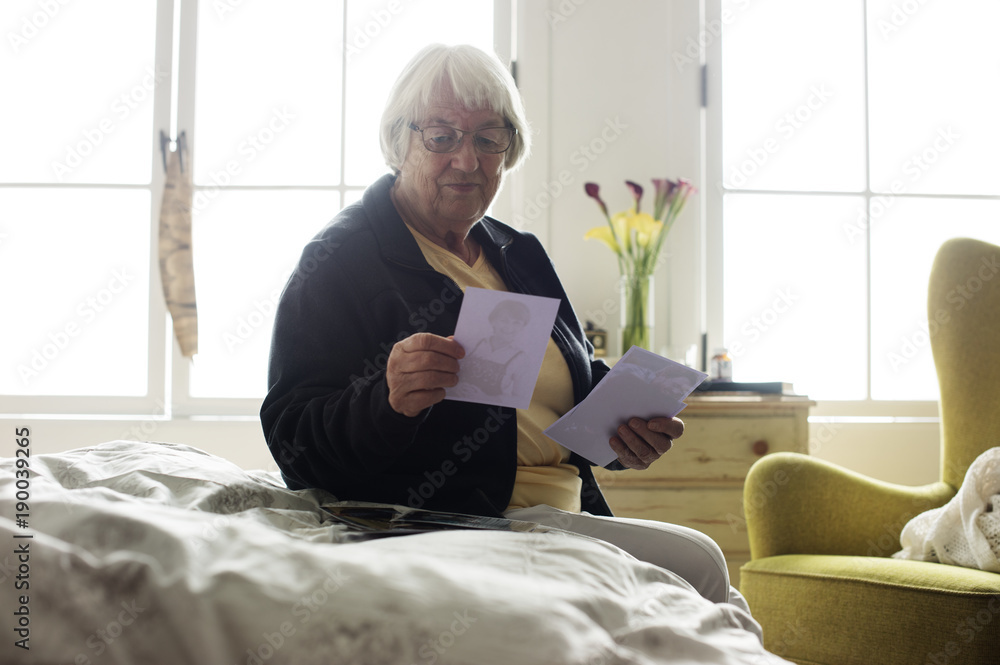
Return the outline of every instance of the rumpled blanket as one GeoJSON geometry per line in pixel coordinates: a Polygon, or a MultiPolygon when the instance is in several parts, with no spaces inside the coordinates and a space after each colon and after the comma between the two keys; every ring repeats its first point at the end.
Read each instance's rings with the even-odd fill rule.
{"type": "Polygon", "coordinates": [[[6,644],[0,645],[0,663],[48,664],[65,663],[119,664],[252,665],[774,665],[788,662],[764,651],[755,620],[734,605],[707,602],[677,575],[637,560],[607,543],[561,531],[535,532],[456,530],[354,542],[322,506],[336,499],[322,491],[288,491],[271,472],[245,471],[223,459],[184,445],[119,441],[57,454],[0,459],[0,535],[9,552],[0,556],[0,582],[6,644]],[[16,491],[27,493],[19,506],[16,491]]]}
{"type": "Polygon", "coordinates": [[[924,512],[910,520],[904,528],[900,538],[903,550],[892,555],[897,558],[931,561],[1000,573],[1000,447],[994,447],[981,454],[969,468],[957,494],[944,506],[924,512]]]}

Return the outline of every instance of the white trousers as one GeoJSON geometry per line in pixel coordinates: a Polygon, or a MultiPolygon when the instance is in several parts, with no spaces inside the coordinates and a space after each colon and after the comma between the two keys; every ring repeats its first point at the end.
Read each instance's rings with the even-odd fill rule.
{"type": "Polygon", "coordinates": [[[731,587],[724,555],[716,542],[703,533],[683,526],[650,520],[600,516],[584,513],[570,513],[544,504],[534,507],[510,510],[504,514],[508,519],[532,522],[595,538],[613,544],[638,559],[659,566],[676,574],[689,583],[700,595],[716,603],[729,602],[749,612],[746,602],[736,589],[731,587]]]}

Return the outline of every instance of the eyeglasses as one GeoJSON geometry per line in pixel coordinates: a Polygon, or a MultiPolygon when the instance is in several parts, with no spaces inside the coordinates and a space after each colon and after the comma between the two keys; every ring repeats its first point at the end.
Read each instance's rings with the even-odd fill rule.
{"type": "Polygon", "coordinates": [[[459,148],[466,134],[472,134],[475,147],[479,152],[489,154],[499,154],[508,150],[517,131],[516,129],[507,127],[492,127],[471,131],[466,131],[447,126],[433,126],[421,128],[410,122],[409,129],[421,133],[423,143],[426,149],[435,153],[451,153],[459,148]]]}

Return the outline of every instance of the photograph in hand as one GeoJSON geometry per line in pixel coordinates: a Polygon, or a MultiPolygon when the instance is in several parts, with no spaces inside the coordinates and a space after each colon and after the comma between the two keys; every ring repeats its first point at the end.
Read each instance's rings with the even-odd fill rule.
{"type": "Polygon", "coordinates": [[[546,435],[595,464],[605,466],[619,457],[608,442],[620,424],[634,417],[646,420],[653,417],[674,417],[687,405],[683,401],[708,375],[633,345],[581,403],[544,431],[546,435]]]}
{"type": "Polygon", "coordinates": [[[461,360],[458,385],[446,389],[446,399],[526,409],[531,399],[559,305],[556,299],[468,287],[465,294],[454,337],[466,350],[466,356],[461,360]]]}

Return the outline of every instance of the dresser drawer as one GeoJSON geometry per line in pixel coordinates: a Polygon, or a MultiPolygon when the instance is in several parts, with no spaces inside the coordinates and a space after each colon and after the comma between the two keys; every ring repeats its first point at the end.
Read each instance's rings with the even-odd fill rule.
{"type": "Polygon", "coordinates": [[[644,471],[609,471],[598,468],[593,469],[602,491],[615,515],[678,524],[702,532],[719,544],[726,557],[732,584],[738,585],[739,567],[750,558],[743,508],[743,484],[749,468],[764,455],[780,451],[808,453],[808,412],[813,403],[804,397],[794,396],[776,398],[718,397],[688,397],[688,406],[679,416],[685,423],[685,432],[670,451],[644,471]]]}
{"type": "Polygon", "coordinates": [[[628,517],[666,522],[689,527],[708,535],[727,553],[748,550],[746,524],[743,518],[742,488],[710,489],[687,488],[673,489],[644,489],[606,488],[602,486],[602,491],[616,517],[628,517]]]}
{"type": "Polygon", "coordinates": [[[741,416],[737,417],[691,417],[685,421],[685,434],[676,441],[672,449],[645,470],[609,471],[595,468],[595,474],[603,487],[627,486],[657,484],[662,481],[723,481],[742,482],[752,464],[765,454],[778,451],[805,452],[805,443],[808,437],[806,419],[770,416],[764,417],[741,416]]]}

